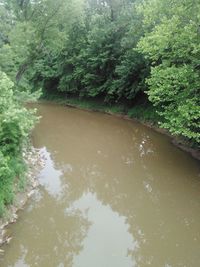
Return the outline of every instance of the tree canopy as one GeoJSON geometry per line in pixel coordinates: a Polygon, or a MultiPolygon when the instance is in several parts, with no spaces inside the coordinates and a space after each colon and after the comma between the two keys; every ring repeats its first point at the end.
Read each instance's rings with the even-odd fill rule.
{"type": "Polygon", "coordinates": [[[200,19],[200,2],[191,0],[173,1],[167,0],[163,1],[157,0],[152,1],[146,1],[142,4],[138,6],[139,11],[143,14],[143,22],[145,34],[140,40],[138,44],[138,50],[145,54],[152,62],[151,74],[146,80],[149,87],[147,93],[151,102],[156,106],[160,108],[160,114],[164,117],[164,122],[160,124],[175,134],[182,135],[192,140],[200,141],[200,60],[200,33],[199,29],[200,19]]]}
{"type": "Polygon", "coordinates": [[[68,96],[100,98],[109,103],[127,103],[128,109],[139,103],[145,107],[146,103],[152,104],[158,115],[160,126],[166,128],[173,134],[181,136],[195,144],[200,144],[200,107],[199,103],[200,81],[200,6],[199,0],[68,0],[60,0],[56,1],[50,0],[23,0],[19,1],[11,0],[0,1],[1,24],[0,29],[0,69],[7,74],[14,83],[18,91],[34,91],[41,87],[44,94],[61,93],[68,96]]]}

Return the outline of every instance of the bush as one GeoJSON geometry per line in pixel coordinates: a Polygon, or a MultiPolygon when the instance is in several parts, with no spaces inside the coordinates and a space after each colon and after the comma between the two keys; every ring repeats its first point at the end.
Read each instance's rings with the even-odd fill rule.
{"type": "Polygon", "coordinates": [[[14,183],[21,183],[21,177],[23,177],[24,170],[24,164],[22,158],[22,149],[28,137],[30,131],[34,125],[34,117],[33,112],[28,110],[20,105],[16,99],[13,90],[13,84],[7,76],[2,72],[0,72],[0,216],[2,216],[5,210],[5,206],[13,202],[14,196],[14,183]]]}

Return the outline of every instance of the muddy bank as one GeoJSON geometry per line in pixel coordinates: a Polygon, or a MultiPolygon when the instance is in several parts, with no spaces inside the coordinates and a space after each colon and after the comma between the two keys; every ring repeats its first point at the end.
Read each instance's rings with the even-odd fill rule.
{"type": "MultiPolygon", "coordinates": [[[[15,199],[13,204],[8,206],[4,218],[0,218],[0,248],[4,243],[9,243],[12,238],[7,230],[8,225],[16,222],[18,218],[18,211],[23,209],[25,205],[28,200],[34,193],[36,188],[39,184],[38,179],[37,181],[37,176],[40,170],[44,165],[44,160],[42,156],[38,150],[31,146],[23,151],[23,155],[26,166],[27,164],[26,182],[25,189],[22,191],[17,190],[17,186],[16,184],[15,195],[15,199]]],[[[0,249],[0,253],[3,253],[2,249],[1,251],[0,249]]]]}

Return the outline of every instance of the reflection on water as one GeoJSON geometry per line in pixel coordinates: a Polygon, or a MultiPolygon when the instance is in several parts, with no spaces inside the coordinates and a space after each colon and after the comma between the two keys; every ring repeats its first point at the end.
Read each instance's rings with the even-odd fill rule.
{"type": "Polygon", "coordinates": [[[39,175],[40,187],[33,200],[27,206],[25,211],[21,212],[18,223],[10,227],[14,237],[11,243],[4,247],[5,254],[0,261],[0,267],[30,267],[34,266],[45,267],[143,267],[149,266],[156,267],[200,267],[200,180],[198,163],[188,155],[171,145],[168,138],[152,131],[137,123],[126,121],[103,114],[86,112],[54,105],[38,105],[40,113],[43,117],[36,129],[33,136],[35,146],[40,149],[46,160],[46,165],[39,175]]]}
{"type": "Polygon", "coordinates": [[[50,194],[56,197],[61,193],[63,189],[62,188],[60,177],[62,175],[62,171],[60,170],[56,170],[53,162],[50,156],[50,153],[46,150],[45,146],[44,148],[41,148],[40,153],[46,160],[45,161],[45,166],[42,171],[41,171],[39,176],[40,184],[45,187],[45,188],[48,192],[50,194]],[[45,178],[48,177],[48,179],[45,178]]]}
{"type": "Polygon", "coordinates": [[[103,205],[97,198],[95,194],[87,193],[82,196],[81,198],[74,202],[70,209],[66,209],[67,216],[73,212],[80,212],[82,216],[86,218],[90,222],[90,226],[83,244],[83,249],[79,255],[74,260],[74,266],[108,266],[108,262],[110,266],[132,266],[133,262],[131,258],[130,252],[137,249],[137,241],[134,240],[132,235],[129,232],[129,226],[126,222],[126,218],[120,215],[112,210],[109,205],[103,205]],[[112,246],[114,242],[115,246],[112,246]]]}

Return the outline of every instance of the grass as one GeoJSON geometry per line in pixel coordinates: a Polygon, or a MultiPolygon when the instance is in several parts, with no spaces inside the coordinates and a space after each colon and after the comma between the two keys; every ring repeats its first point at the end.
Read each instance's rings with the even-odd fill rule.
{"type": "Polygon", "coordinates": [[[1,155],[0,170],[0,174],[1,178],[0,183],[0,218],[5,216],[6,212],[6,206],[13,203],[15,196],[16,192],[24,190],[26,181],[25,176],[26,166],[21,156],[21,155],[13,157],[14,156],[8,155],[3,158],[3,155],[1,155]]]}
{"type": "Polygon", "coordinates": [[[69,105],[72,105],[80,108],[85,109],[96,111],[99,111],[109,113],[119,113],[124,114],[124,111],[125,107],[121,104],[112,104],[105,103],[101,101],[93,99],[86,99],[68,98],[65,103],[69,105]]]}
{"type": "Polygon", "coordinates": [[[152,124],[157,125],[159,120],[160,122],[161,120],[161,119],[159,115],[156,111],[154,106],[147,104],[149,105],[138,105],[134,106],[128,110],[128,117],[132,118],[136,118],[136,119],[144,121],[154,123],[152,124]]]}

